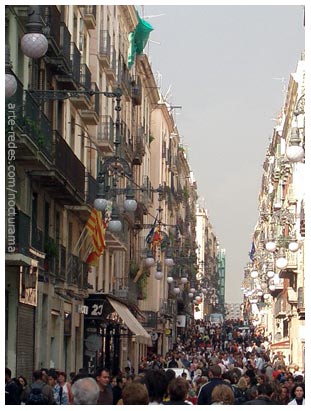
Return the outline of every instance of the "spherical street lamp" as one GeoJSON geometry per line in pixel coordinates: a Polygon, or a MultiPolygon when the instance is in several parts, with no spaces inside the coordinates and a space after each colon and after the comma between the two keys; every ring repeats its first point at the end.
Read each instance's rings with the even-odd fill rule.
{"type": "Polygon", "coordinates": [[[24,35],[21,40],[21,49],[24,54],[30,58],[34,58],[35,59],[43,57],[46,53],[48,49],[48,41],[46,37],[42,32],[42,28],[43,26],[40,13],[40,6],[30,6],[28,10],[28,21],[26,25],[26,30],[28,31],[24,35]]]}

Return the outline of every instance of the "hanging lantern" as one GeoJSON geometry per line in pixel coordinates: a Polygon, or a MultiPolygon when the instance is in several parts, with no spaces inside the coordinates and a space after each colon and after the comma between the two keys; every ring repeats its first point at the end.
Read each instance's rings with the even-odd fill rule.
{"type": "Polygon", "coordinates": [[[186,284],[188,281],[188,280],[187,276],[182,276],[180,279],[180,280],[182,284],[186,284]]]}
{"type": "Polygon", "coordinates": [[[159,262],[158,261],[156,270],[155,275],[155,279],[157,280],[161,280],[163,278],[163,274],[161,266],[161,263],[159,262]]]}
{"type": "Polygon", "coordinates": [[[288,248],[291,252],[295,252],[298,251],[299,247],[299,243],[296,241],[291,241],[288,246],[288,248]]]}
{"type": "Polygon", "coordinates": [[[274,252],[276,249],[276,243],[273,241],[268,241],[265,245],[266,250],[270,252],[274,252]]]}
{"type": "Polygon", "coordinates": [[[277,257],[276,263],[276,267],[279,269],[283,269],[287,267],[288,262],[286,258],[287,257],[281,256],[278,259],[277,257]]]}
{"type": "Polygon", "coordinates": [[[161,280],[163,277],[163,272],[161,271],[156,271],[154,275],[155,279],[157,280],[161,280]]]}
{"type": "Polygon", "coordinates": [[[257,278],[258,276],[258,271],[257,270],[253,270],[253,272],[252,270],[250,274],[252,278],[257,278]]]}
{"type": "Polygon", "coordinates": [[[167,279],[167,283],[171,284],[172,282],[173,284],[174,278],[172,276],[168,276],[167,279]]]}
{"type": "Polygon", "coordinates": [[[275,275],[274,271],[270,270],[268,270],[266,274],[268,278],[270,278],[274,277],[274,273],[275,275]]]}
{"type": "Polygon", "coordinates": [[[298,145],[291,145],[287,147],[286,151],[286,155],[287,159],[291,162],[299,162],[303,160],[304,156],[304,148],[298,145]]]}

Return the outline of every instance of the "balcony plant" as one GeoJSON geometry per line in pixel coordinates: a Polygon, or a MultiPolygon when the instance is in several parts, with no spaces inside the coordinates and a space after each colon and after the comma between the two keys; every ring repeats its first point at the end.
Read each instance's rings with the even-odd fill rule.
{"type": "Polygon", "coordinates": [[[137,274],[139,270],[139,266],[135,261],[131,260],[129,266],[130,277],[132,278],[132,279],[136,277],[136,273],[137,274]]]}
{"type": "Polygon", "coordinates": [[[47,239],[44,245],[44,252],[46,253],[46,257],[50,260],[54,258],[54,257],[58,257],[58,245],[54,240],[49,238],[50,239],[47,239]]]}
{"type": "Polygon", "coordinates": [[[44,135],[42,132],[41,128],[38,124],[38,121],[36,121],[33,119],[27,116],[24,119],[26,128],[30,130],[33,134],[37,143],[39,148],[40,148],[44,145],[45,139],[44,135]]]}
{"type": "Polygon", "coordinates": [[[137,295],[137,299],[140,300],[145,300],[147,297],[147,284],[149,275],[149,271],[148,269],[144,269],[144,270],[139,278],[136,283],[137,295]]]}

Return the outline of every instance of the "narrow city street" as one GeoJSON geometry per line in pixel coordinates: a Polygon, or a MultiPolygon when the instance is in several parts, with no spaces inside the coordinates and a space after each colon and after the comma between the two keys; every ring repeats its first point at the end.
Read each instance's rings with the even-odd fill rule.
{"type": "Polygon", "coordinates": [[[305,39],[306,8],[300,5],[193,6],[185,5],[5,5],[5,228],[5,405],[305,405],[305,271],[308,259],[305,243],[306,188],[305,135],[305,39]]]}

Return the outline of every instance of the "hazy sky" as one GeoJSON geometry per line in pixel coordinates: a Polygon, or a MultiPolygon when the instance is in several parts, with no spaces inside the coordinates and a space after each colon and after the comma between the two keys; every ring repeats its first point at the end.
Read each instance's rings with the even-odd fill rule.
{"type": "Polygon", "coordinates": [[[234,5],[230,6],[213,5],[136,6],[142,17],[164,15],[147,19],[154,28],[148,45],[144,51],[149,55],[154,73],[158,71],[162,76],[162,95],[170,89],[168,99],[171,105],[179,105],[183,108],[174,110],[178,129],[188,150],[190,164],[198,185],[198,192],[210,217],[216,235],[222,248],[226,249],[226,302],[242,302],[241,286],[245,266],[249,259],[253,230],[258,217],[258,198],[263,170],[262,166],[276,118],[280,113],[284,102],[290,73],[294,72],[304,47],[303,7],[299,5],[287,6],[283,5],[275,6],[234,5]]]}

